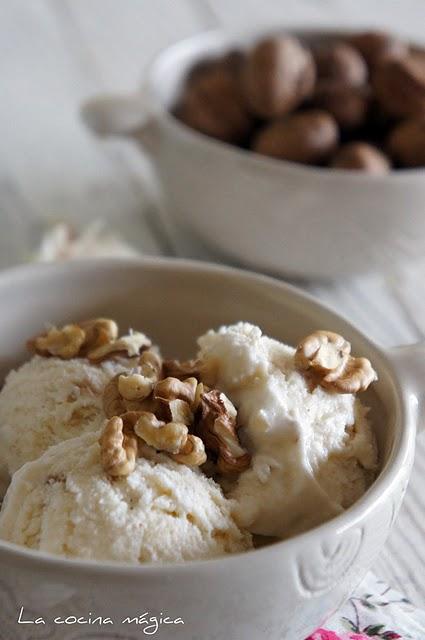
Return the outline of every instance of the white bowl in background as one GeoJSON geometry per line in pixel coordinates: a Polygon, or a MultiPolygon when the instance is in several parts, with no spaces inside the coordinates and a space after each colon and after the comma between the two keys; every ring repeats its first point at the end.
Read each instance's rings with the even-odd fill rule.
{"type": "MultiPolygon", "coordinates": [[[[424,347],[416,346],[382,351],[346,321],[300,291],[269,278],[232,269],[188,261],[160,259],[101,259],[65,264],[28,266],[0,274],[0,298],[5,301],[0,318],[0,377],[27,357],[24,346],[27,338],[39,332],[46,322],[61,323],[91,316],[114,316],[124,329],[130,325],[148,332],[168,356],[184,357],[193,355],[196,337],[209,328],[243,319],[260,325],[266,334],[292,344],[319,326],[339,332],[352,342],[354,353],[368,356],[379,373],[379,381],[365,395],[365,401],[372,406],[372,418],[379,445],[381,470],[374,484],[354,506],[330,521],[303,534],[254,551],[218,559],[177,564],[131,566],[125,564],[64,559],[0,541],[0,591],[2,633],[17,640],[27,639],[28,627],[15,624],[21,606],[51,622],[57,616],[109,616],[116,621],[148,611],[153,615],[163,614],[184,619],[185,625],[162,626],[157,634],[161,639],[173,640],[230,638],[234,640],[302,640],[339,607],[365,575],[389,534],[404,494],[412,465],[418,408],[423,412],[424,347]]],[[[135,640],[143,629],[117,624],[113,627],[80,627],[63,625],[46,627],[44,637],[60,640],[118,637],[135,640]]]]}
{"type": "MultiPolygon", "coordinates": [[[[97,133],[130,135],[150,154],[162,184],[167,212],[184,232],[191,233],[194,242],[198,238],[220,256],[273,273],[310,278],[334,278],[385,268],[423,257],[425,250],[425,169],[398,170],[383,176],[371,176],[356,172],[306,166],[263,156],[208,137],[184,125],[171,114],[186,74],[192,65],[203,58],[218,55],[236,46],[246,47],[265,34],[264,30],[236,36],[219,30],[198,34],[169,47],[156,58],[148,69],[143,89],[133,96],[103,96],[89,101],[83,108],[84,119],[97,133]]],[[[294,30],[309,40],[340,36],[348,31],[294,30]]]]}

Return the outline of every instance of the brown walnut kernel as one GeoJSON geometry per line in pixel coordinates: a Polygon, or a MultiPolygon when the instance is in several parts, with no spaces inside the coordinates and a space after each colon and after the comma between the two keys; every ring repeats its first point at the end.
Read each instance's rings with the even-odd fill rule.
{"type": "Polygon", "coordinates": [[[27,342],[27,347],[39,355],[46,357],[52,356],[67,360],[78,357],[81,348],[85,340],[85,333],[83,329],[76,324],[68,324],[59,329],[55,327],[50,328],[46,333],[32,339],[27,342]]]}
{"type": "Polygon", "coordinates": [[[190,406],[194,403],[198,382],[195,377],[190,377],[182,381],[176,378],[171,377],[167,377],[155,384],[154,391],[154,398],[160,400],[174,400],[178,399],[187,402],[190,406]]]}
{"type": "Polygon", "coordinates": [[[328,331],[318,330],[301,341],[297,347],[294,358],[295,366],[306,375],[308,381],[315,386],[320,385],[328,390],[340,393],[355,393],[366,390],[371,383],[378,378],[369,361],[365,358],[355,358],[350,355],[351,345],[341,335],[328,331]]]}
{"type": "Polygon", "coordinates": [[[157,450],[164,451],[168,453],[178,453],[186,443],[188,435],[188,429],[186,425],[178,422],[172,422],[166,423],[160,420],[151,412],[140,412],[139,416],[134,428],[135,433],[150,446],[157,450]]]}
{"type": "Polygon", "coordinates": [[[135,331],[127,335],[120,337],[113,341],[88,352],[87,356],[90,361],[95,362],[99,362],[119,354],[125,355],[128,357],[133,357],[138,355],[145,349],[151,348],[152,344],[149,338],[145,334],[135,331]]]}
{"type": "Polygon", "coordinates": [[[187,438],[186,443],[178,453],[170,454],[170,457],[175,461],[181,464],[185,464],[189,466],[200,466],[207,461],[207,457],[204,444],[201,438],[190,434],[187,438]]]}
{"type": "Polygon", "coordinates": [[[140,401],[146,399],[151,393],[155,385],[161,377],[162,362],[158,353],[153,350],[147,350],[142,353],[139,358],[138,365],[132,373],[126,374],[121,374],[118,379],[118,389],[120,394],[125,400],[132,401],[140,401]]]}
{"type": "Polygon", "coordinates": [[[79,327],[85,332],[85,339],[82,346],[84,351],[92,350],[114,341],[118,338],[118,325],[114,320],[107,318],[94,318],[78,323],[79,327]]]}
{"type": "Polygon", "coordinates": [[[197,418],[195,422],[195,431],[203,440],[207,449],[218,455],[217,466],[220,473],[241,472],[249,467],[252,457],[240,444],[237,434],[237,411],[225,394],[217,390],[213,390],[201,395],[197,418]]]}
{"type": "Polygon", "coordinates": [[[345,394],[353,394],[364,391],[369,387],[369,385],[377,379],[377,375],[368,359],[361,357],[356,358],[350,357],[347,362],[345,367],[338,377],[332,380],[328,376],[323,379],[321,385],[330,390],[345,394]]]}
{"type": "Polygon", "coordinates": [[[199,378],[202,371],[202,362],[197,359],[193,359],[186,361],[181,361],[173,359],[164,360],[163,365],[163,373],[164,377],[172,377],[180,379],[184,379],[190,377],[194,377],[199,378]]]}
{"type": "Polygon", "coordinates": [[[53,327],[43,334],[28,341],[27,347],[40,355],[47,357],[54,356],[64,359],[70,359],[78,357],[86,357],[93,362],[99,362],[108,357],[112,357],[119,353],[127,353],[128,357],[138,355],[140,351],[151,346],[151,342],[144,334],[137,332],[132,332],[128,336],[118,337],[118,326],[115,321],[107,318],[94,318],[77,323],[66,325],[60,328],[53,327]]]}
{"type": "Polygon", "coordinates": [[[153,410],[158,404],[152,396],[152,391],[161,371],[161,357],[153,350],[143,351],[139,359],[139,366],[135,367],[135,373],[128,374],[124,373],[115,375],[106,385],[103,392],[103,407],[105,414],[109,418],[116,415],[120,415],[128,411],[132,411],[153,410]],[[140,386],[137,385],[142,377],[140,386]],[[146,389],[148,393],[143,393],[146,389]]]}
{"type": "Polygon", "coordinates": [[[101,449],[101,463],[106,473],[113,477],[117,477],[128,476],[134,469],[136,464],[137,450],[137,439],[134,433],[128,432],[124,428],[124,421],[122,417],[114,416],[107,421],[104,428],[99,441],[101,449]]]}
{"type": "Polygon", "coordinates": [[[119,391],[118,382],[120,374],[117,374],[106,384],[103,393],[103,409],[107,418],[111,418],[115,416],[119,416],[127,411],[126,405],[124,400],[119,391]]]}

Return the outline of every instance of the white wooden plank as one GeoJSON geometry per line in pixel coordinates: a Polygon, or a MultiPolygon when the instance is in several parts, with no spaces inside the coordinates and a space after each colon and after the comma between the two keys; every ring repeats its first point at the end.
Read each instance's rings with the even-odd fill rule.
{"type": "Polygon", "coordinates": [[[425,606],[425,591],[424,587],[425,567],[425,555],[423,549],[423,539],[425,528],[425,494],[423,490],[423,480],[425,472],[425,433],[418,437],[416,457],[411,481],[406,494],[405,500],[395,525],[394,529],[375,566],[375,572],[381,577],[399,588],[410,599],[421,607],[425,606]]]}
{"type": "Polygon", "coordinates": [[[127,143],[119,141],[96,141],[83,125],[79,117],[79,106],[86,97],[107,90],[136,88],[144,63],[155,50],[170,41],[201,27],[199,17],[191,18],[183,0],[177,4],[169,0],[157,0],[147,16],[140,4],[129,1],[115,2],[44,2],[30,3],[20,0],[6,0],[1,7],[0,36],[0,72],[2,79],[2,100],[0,106],[0,122],[2,126],[2,155],[0,159],[0,175],[13,183],[14,191],[30,202],[35,216],[54,221],[64,219],[80,224],[99,218],[109,221],[142,250],[150,253],[162,252],[155,234],[141,215],[151,201],[148,187],[143,178],[148,175],[147,161],[127,143]],[[163,20],[166,14],[171,20],[163,20]]]}

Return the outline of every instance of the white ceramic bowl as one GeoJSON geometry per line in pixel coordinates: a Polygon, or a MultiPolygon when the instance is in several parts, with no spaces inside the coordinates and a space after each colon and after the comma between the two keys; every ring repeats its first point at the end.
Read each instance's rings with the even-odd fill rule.
{"type": "MultiPolygon", "coordinates": [[[[83,111],[86,121],[100,134],[130,134],[148,151],[156,168],[164,191],[166,208],[183,232],[191,235],[192,241],[201,240],[221,256],[271,272],[301,277],[332,278],[378,269],[422,257],[425,250],[425,169],[396,171],[386,176],[370,176],[352,172],[310,167],[265,157],[215,140],[190,129],[176,119],[171,113],[186,73],[193,63],[205,57],[217,55],[235,46],[245,47],[259,38],[264,32],[232,36],[221,30],[197,35],[170,47],[157,57],[147,71],[145,86],[141,92],[132,96],[102,97],[89,102],[83,111]]],[[[302,36],[312,39],[322,37],[325,32],[303,31],[302,36]]],[[[327,36],[342,35],[332,30],[327,36]]]]}
{"type": "Polygon", "coordinates": [[[115,316],[121,325],[142,328],[162,346],[165,353],[182,357],[193,354],[195,337],[208,328],[243,319],[259,324],[268,335],[292,344],[317,327],[334,329],[352,342],[354,352],[370,357],[379,374],[379,381],[365,399],[372,407],[372,417],[379,444],[382,470],[376,482],[354,506],[336,518],[304,534],[255,551],[226,558],[175,565],[130,565],[68,560],[35,552],[0,541],[0,613],[2,638],[27,639],[30,627],[15,624],[21,605],[30,616],[41,615],[49,624],[38,637],[70,639],[119,637],[132,640],[141,636],[142,627],[120,626],[119,620],[148,612],[159,617],[159,612],[184,619],[184,626],[162,626],[157,633],[160,639],[247,640],[302,640],[336,610],[362,578],[387,538],[405,491],[413,458],[420,385],[416,378],[425,368],[424,347],[409,347],[383,351],[344,320],[294,288],[265,277],[201,263],[160,259],[101,260],[62,265],[30,266],[0,274],[0,299],[5,300],[0,317],[0,376],[25,358],[24,341],[39,331],[46,321],[60,323],[97,314],[115,316]],[[113,627],[52,625],[55,616],[86,616],[110,616],[117,624],[113,627]]]}

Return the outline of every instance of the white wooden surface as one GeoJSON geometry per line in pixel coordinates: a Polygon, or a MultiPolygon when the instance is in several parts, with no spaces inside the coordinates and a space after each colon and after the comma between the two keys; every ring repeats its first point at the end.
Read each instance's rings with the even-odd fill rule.
{"type": "MultiPolygon", "coordinates": [[[[150,165],[129,144],[119,141],[94,140],[81,124],[77,112],[83,99],[101,92],[133,90],[139,83],[150,57],[165,45],[193,32],[219,25],[310,23],[388,26],[425,41],[425,3],[420,0],[307,0],[83,0],[0,0],[0,267],[24,260],[34,248],[47,224],[61,219],[83,225],[96,218],[105,219],[145,253],[193,252],[175,238],[166,238],[156,220],[150,189],[150,165]]],[[[354,280],[333,286],[304,283],[307,288],[348,317],[376,341],[385,346],[424,340],[425,312],[418,314],[417,305],[425,292],[417,289],[417,274],[391,274],[386,276],[354,280]]],[[[393,533],[375,566],[375,572],[402,590],[418,604],[425,605],[425,559],[424,542],[425,520],[425,437],[418,439],[415,469],[402,511],[393,533]]]]}

